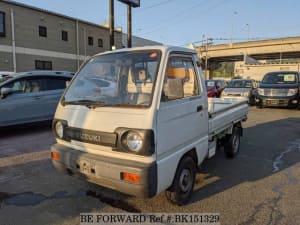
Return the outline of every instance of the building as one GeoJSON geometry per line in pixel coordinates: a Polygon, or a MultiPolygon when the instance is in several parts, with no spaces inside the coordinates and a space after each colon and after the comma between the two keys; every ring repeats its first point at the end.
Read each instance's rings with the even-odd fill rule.
{"type": "MultiPolygon", "coordinates": [[[[132,36],[132,46],[135,47],[140,47],[148,45],[148,46],[151,45],[161,45],[163,44],[158,42],[152,41],[147,40],[149,39],[140,38],[142,37],[132,36]]],[[[123,33],[122,35],[122,39],[123,47],[127,47],[127,34],[123,33]]]]}
{"type": "Polygon", "coordinates": [[[246,64],[243,62],[235,62],[235,70],[234,72],[236,76],[239,76],[243,78],[249,78],[254,79],[260,81],[266,73],[276,71],[299,71],[300,67],[300,63],[298,62],[289,62],[284,63],[280,62],[276,63],[271,63],[263,62],[262,60],[262,62],[254,64],[246,64]]]}
{"type": "MultiPolygon", "coordinates": [[[[110,49],[109,42],[109,28],[75,18],[27,5],[7,0],[0,0],[0,71],[14,71],[19,72],[33,70],[61,70],[76,71],[84,61],[94,54],[106,51],[110,49]]],[[[124,46],[123,35],[120,30],[115,30],[115,47],[118,49],[124,46]]],[[[155,43],[143,38],[145,45],[155,43]]]]}

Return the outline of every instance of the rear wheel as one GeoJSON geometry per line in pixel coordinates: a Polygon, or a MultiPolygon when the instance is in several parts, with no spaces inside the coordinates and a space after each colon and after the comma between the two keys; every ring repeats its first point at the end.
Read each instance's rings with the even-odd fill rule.
{"type": "Polygon", "coordinates": [[[224,145],[224,149],[226,156],[230,158],[234,158],[239,152],[240,142],[240,136],[241,134],[240,129],[242,128],[235,126],[233,129],[232,134],[229,136],[224,145]]]}
{"type": "Polygon", "coordinates": [[[184,205],[188,202],[193,191],[194,183],[195,182],[196,166],[194,161],[191,157],[187,156],[187,157],[183,158],[180,163],[177,169],[174,180],[172,185],[166,192],[166,196],[169,201],[174,204],[179,205],[184,205]]]}
{"type": "Polygon", "coordinates": [[[249,99],[249,104],[250,106],[254,106],[256,102],[255,101],[255,97],[253,96],[252,95],[249,99]]]}

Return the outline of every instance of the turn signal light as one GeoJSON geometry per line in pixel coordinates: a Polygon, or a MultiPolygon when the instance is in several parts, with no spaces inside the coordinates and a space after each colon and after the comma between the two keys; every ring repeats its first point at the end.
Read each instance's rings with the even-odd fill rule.
{"type": "Polygon", "coordinates": [[[51,152],[51,155],[52,159],[59,160],[60,158],[60,157],[59,153],[55,152],[51,152]]]}
{"type": "Polygon", "coordinates": [[[124,172],[121,172],[121,179],[124,180],[135,183],[138,183],[136,184],[140,183],[140,176],[136,174],[124,172]]]}

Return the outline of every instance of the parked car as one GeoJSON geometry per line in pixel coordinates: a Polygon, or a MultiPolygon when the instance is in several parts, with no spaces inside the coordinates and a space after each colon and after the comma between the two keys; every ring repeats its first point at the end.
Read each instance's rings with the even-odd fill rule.
{"type": "Polygon", "coordinates": [[[207,90],[207,97],[220,97],[222,92],[224,89],[226,85],[226,82],[223,80],[206,80],[205,82],[207,90]]]}
{"type": "Polygon", "coordinates": [[[3,76],[5,77],[0,78],[0,84],[5,81],[14,77],[15,76],[9,75],[7,76],[3,76]]]}
{"type": "Polygon", "coordinates": [[[5,78],[3,77],[11,76],[17,74],[15,72],[7,71],[0,71],[0,79],[5,78]]]}
{"type": "Polygon", "coordinates": [[[258,82],[252,79],[233,79],[228,83],[227,87],[223,90],[222,94],[222,98],[228,98],[226,97],[232,98],[236,98],[234,97],[240,98],[242,97],[247,98],[248,103],[251,105],[255,105],[255,99],[258,83],[258,82]]]}
{"type": "Polygon", "coordinates": [[[300,76],[299,72],[293,71],[278,71],[276,72],[271,72],[266,74],[262,80],[258,89],[256,98],[257,106],[261,108],[268,106],[276,106],[291,107],[296,107],[300,108],[300,97],[299,93],[300,85],[300,76]]]}
{"type": "Polygon", "coordinates": [[[48,71],[31,71],[33,72],[21,73],[5,81],[0,84],[0,127],[15,125],[26,123],[52,120],[58,102],[66,86],[66,82],[72,78],[72,72],[48,71]]]}

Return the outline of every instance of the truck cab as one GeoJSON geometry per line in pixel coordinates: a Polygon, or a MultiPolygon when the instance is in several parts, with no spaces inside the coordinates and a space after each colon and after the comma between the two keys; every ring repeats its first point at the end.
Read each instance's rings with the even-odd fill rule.
{"type": "Polygon", "coordinates": [[[218,138],[228,139],[227,143],[231,142],[233,147],[232,133],[235,137],[235,149],[231,148],[228,155],[235,156],[238,151],[241,128],[240,122],[246,118],[246,104],[240,102],[236,104],[228,99],[226,103],[209,104],[203,79],[196,52],[185,48],[162,46],[147,47],[127,49],[99,54],[91,58],[76,75],[62,97],[57,109],[53,123],[53,131],[57,142],[51,149],[52,160],[56,169],[71,175],[77,175],[91,182],[128,194],[141,197],[152,197],[163,191],[167,190],[167,198],[178,205],[186,204],[192,193],[195,176],[196,167],[202,163],[204,159],[214,155],[218,138]],[[224,112],[224,105],[229,105],[228,111],[224,112]],[[220,107],[223,114],[217,114],[220,107]],[[208,113],[209,106],[212,113],[208,113]]]}

